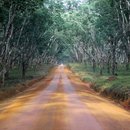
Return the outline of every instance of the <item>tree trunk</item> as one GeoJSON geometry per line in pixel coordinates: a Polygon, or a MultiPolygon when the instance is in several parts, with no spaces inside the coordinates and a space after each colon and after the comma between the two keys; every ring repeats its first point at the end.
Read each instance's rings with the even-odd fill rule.
{"type": "Polygon", "coordinates": [[[8,81],[9,77],[9,71],[7,70],[5,74],[5,79],[7,79],[8,81]]]}
{"type": "Polygon", "coordinates": [[[102,58],[99,64],[100,70],[100,75],[103,75],[104,65],[104,59],[102,58]]]}
{"type": "Polygon", "coordinates": [[[109,55],[107,63],[107,73],[110,74],[110,61],[111,57],[109,55]]]}
{"type": "MultiPolygon", "coordinates": [[[[129,44],[125,45],[125,53],[126,53],[126,58],[127,58],[127,61],[126,61],[126,70],[129,70],[129,65],[130,65],[130,47],[129,44]]],[[[129,42],[128,42],[129,43],[129,42]]]]}
{"type": "Polygon", "coordinates": [[[103,75],[103,68],[101,66],[100,71],[100,75],[103,75]]]}
{"type": "Polygon", "coordinates": [[[127,61],[126,66],[126,70],[129,70],[130,60],[130,55],[127,55],[127,61]]]}
{"type": "Polygon", "coordinates": [[[96,70],[96,63],[94,59],[92,60],[92,64],[93,72],[97,71],[96,70]]]}
{"type": "Polygon", "coordinates": [[[25,62],[22,62],[22,78],[25,79],[26,71],[26,69],[25,62]]]}
{"type": "Polygon", "coordinates": [[[5,84],[5,80],[6,68],[4,66],[2,73],[2,86],[6,85],[5,84]]]}
{"type": "Polygon", "coordinates": [[[112,41],[112,75],[115,75],[116,65],[116,43],[112,41]]]}

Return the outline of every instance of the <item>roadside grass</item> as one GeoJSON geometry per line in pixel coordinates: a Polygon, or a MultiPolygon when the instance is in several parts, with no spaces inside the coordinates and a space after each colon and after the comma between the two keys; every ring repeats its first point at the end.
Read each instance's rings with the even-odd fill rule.
{"type": "Polygon", "coordinates": [[[27,71],[25,79],[22,79],[21,72],[22,71],[18,68],[16,68],[10,71],[9,75],[9,79],[5,81],[5,86],[0,86],[0,100],[3,100],[11,97],[23,91],[32,86],[32,84],[33,84],[37,82],[46,76],[51,68],[54,66],[46,64],[45,64],[43,65],[42,65],[36,68],[29,68],[27,71]]]}
{"type": "Polygon", "coordinates": [[[43,76],[44,76],[48,73],[49,69],[53,66],[52,65],[44,64],[42,65],[41,65],[36,68],[30,67],[32,68],[28,68],[28,70],[27,70],[25,79],[22,79],[21,70],[21,69],[17,67],[13,69],[9,72],[9,80],[8,78],[5,82],[5,86],[2,86],[5,88],[10,87],[15,84],[17,83],[26,82],[24,81],[29,80],[43,76]]]}
{"type": "Polygon", "coordinates": [[[69,66],[74,73],[81,78],[81,80],[85,81],[86,82],[91,82],[93,84],[92,87],[93,89],[103,95],[116,100],[117,101],[128,107],[130,107],[130,72],[125,70],[123,67],[118,68],[118,76],[114,77],[115,78],[111,80],[112,76],[106,73],[105,72],[102,76],[100,75],[99,74],[98,70],[95,72],[93,72],[91,67],[89,65],[81,64],[69,64],[69,66]]]}

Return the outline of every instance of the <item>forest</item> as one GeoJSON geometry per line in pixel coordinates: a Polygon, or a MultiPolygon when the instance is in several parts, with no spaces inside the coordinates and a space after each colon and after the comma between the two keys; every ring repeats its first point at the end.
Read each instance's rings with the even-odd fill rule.
{"type": "MultiPolygon", "coordinates": [[[[114,81],[118,76],[123,76],[123,79],[130,78],[130,0],[0,0],[0,86],[2,87],[10,77],[10,73],[12,73],[17,67],[20,71],[19,72],[22,78],[24,79],[29,68],[36,68],[40,65],[45,64],[50,64],[55,65],[61,63],[69,64],[70,63],[74,64],[74,63],[82,65],[88,66],[93,73],[99,74],[99,76],[109,75],[114,77],[114,81]]],[[[127,99],[129,95],[129,87],[125,86],[127,89],[127,99]]],[[[130,85],[129,81],[127,85],[130,85]]]]}

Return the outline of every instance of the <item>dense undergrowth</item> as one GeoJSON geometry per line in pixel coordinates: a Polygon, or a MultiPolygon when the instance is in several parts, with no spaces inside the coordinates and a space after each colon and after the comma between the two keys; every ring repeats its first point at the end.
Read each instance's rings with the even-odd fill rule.
{"type": "Polygon", "coordinates": [[[93,72],[91,67],[89,65],[81,64],[69,64],[69,66],[74,73],[78,76],[80,76],[81,79],[86,82],[91,82],[92,84],[92,86],[91,87],[96,91],[100,93],[101,95],[106,96],[113,99],[128,108],[129,107],[130,109],[130,72],[126,71],[125,71],[121,68],[119,68],[118,72],[118,76],[112,76],[106,73],[105,73],[101,76],[100,74],[99,76],[98,70],[95,72],[93,72]]]}

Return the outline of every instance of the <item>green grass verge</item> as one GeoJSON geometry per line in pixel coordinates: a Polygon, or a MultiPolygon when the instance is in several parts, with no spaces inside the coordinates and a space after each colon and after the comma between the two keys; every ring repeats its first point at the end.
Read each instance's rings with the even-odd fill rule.
{"type": "Polygon", "coordinates": [[[27,80],[29,80],[43,76],[44,76],[48,73],[49,69],[53,66],[48,64],[44,64],[42,65],[41,65],[36,68],[33,67],[29,68],[28,69],[26,73],[26,75],[25,79],[22,79],[22,75],[20,74],[22,74],[21,69],[17,67],[13,69],[9,72],[9,79],[5,80],[5,86],[1,86],[0,88],[6,88],[11,87],[16,84],[18,83],[25,82],[27,80]]]}
{"type": "Polygon", "coordinates": [[[31,85],[37,82],[46,76],[51,68],[54,66],[46,64],[45,64],[43,65],[42,65],[34,69],[35,68],[29,68],[26,74],[26,75],[25,79],[22,79],[21,73],[20,69],[16,68],[10,71],[9,75],[9,79],[4,82],[6,83],[5,86],[1,86],[0,89],[0,101],[3,100],[4,100],[13,96],[25,90],[31,86],[33,86],[31,85]]]}
{"type": "Polygon", "coordinates": [[[110,96],[108,97],[113,98],[119,101],[125,101],[129,99],[130,97],[130,72],[127,72],[121,68],[118,73],[118,76],[113,80],[109,80],[109,79],[111,76],[106,73],[105,72],[102,76],[100,75],[99,74],[97,70],[94,74],[94,72],[92,72],[92,68],[88,65],[82,64],[69,64],[69,66],[73,72],[75,72],[76,75],[82,77],[80,78],[84,81],[93,83],[93,89],[94,89],[102,94],[106,96],[110,96]]]}

